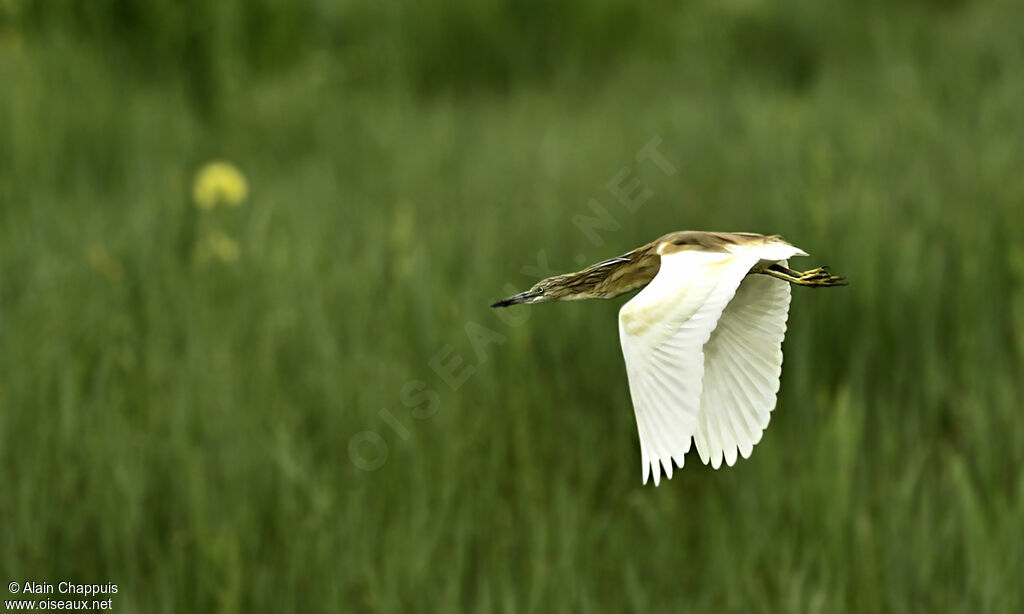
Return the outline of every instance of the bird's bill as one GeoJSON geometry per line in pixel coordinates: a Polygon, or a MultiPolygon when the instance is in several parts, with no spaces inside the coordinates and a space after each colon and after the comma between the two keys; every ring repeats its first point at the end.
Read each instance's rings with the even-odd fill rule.
{"type": "Polygon", "coordinates": [[[517,304],[534,302],[540,295],[540,293],[533,290],[529,290],[498,301],[492,304],[491,307],[504,307],[517,304]]]}

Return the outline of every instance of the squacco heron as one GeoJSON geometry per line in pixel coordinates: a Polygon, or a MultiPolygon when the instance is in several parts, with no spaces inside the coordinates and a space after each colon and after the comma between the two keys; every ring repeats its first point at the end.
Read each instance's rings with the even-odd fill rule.
{"type": "Polygon", "coordinates": [[[845,285],[844,279],[831,275],[826,267],[800,272],[788,268],[788,258],[808,254],[778,237],[744,233],[684,231],[669,234],[618,257],[598,263],[578,272],[554,276],[540,281],[529,290],[494,303],[492,307],[563,300],[611,298],[639,288],[644,288],[619,310],[619,333],[639,434],[644,485],[652,474],[657,487],[662,471],[671,479],[674,464],[681,468],[693,441],[701,461],[718,469],[723,461],[731,467],[739,457],[748,458],[769,422],[780,383],[783,343],[790,302],[790,285],[822,287],[845,285]]]}

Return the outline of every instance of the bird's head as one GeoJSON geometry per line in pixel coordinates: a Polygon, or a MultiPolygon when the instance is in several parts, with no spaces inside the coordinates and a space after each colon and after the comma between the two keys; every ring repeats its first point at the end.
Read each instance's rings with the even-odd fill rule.
{"type": "Polygon", "coordinates": [[[574,288],[566,282],[567,275],[561,275],[542,280],[536,284],[529,290],[498,301],[490,306],[495,307],[504,307],[517,304],[523,304],[538,303],[573,298],[574,288]]]}

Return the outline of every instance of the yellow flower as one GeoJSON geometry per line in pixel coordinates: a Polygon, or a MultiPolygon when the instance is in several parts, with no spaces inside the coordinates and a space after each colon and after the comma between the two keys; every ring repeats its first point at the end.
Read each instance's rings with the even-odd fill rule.
{"type": "Polygon", "coordinates": [[[237,167],[227,161],[214,161],[205,165],[197,172],[193,186],[193,196],[195,203],[200,209],[209,210],[220,204],[232,207],[240,205],[248,196],[248,184],[246,178],[237,167]]]}

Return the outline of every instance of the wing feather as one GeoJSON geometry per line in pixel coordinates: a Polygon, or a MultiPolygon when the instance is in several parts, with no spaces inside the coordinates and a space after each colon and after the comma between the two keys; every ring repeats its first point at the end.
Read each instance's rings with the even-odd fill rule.
{"type": "Polygon", "coordinates": [[[701,403],[701,429],[708,429],[694,436],[700,459],[716,468],[720,466],[722,457],[730,467],[735,461],[737,452],[746,459],[760,439],[775,406],[780,380],[782,357],[781,347],[785,333],[790,301],[790,287],[786,282],[765,276],[751,274],[741,282],[732,300],[723,312],[704,349],[705,372],[701,403]],[[723,423],[729,423],[733,428],[715,429],[723,423]]]}
{"type": "Polygon", "coordinates": [[[620,310],[619,321],[620,335],[639,432],[644,484],[653,473],[655,485],[659,484],[662,471],[671,479],[674,463],[681,467],[695,435],[700,432],[714,444],[710,448],[718,451],[719,464],[727,441],[735,441],[736,435],[722,424],[720,417],[711,413],[714,433],[710,433],[707,416],[702,415],[701,402],[706,360],[703,350],[724,310],[749,270],[760,259],[755,253],[714,253],[695,251],[683,251],[662,256],[659,271],[654,280],[620,310]]]}
{"type": "Polygon", "coordinates": [[[723,462],[731,467],[739,457],[748,458],[768,424],[776,402],[782,359],[781,346],[786,330],[790,297],[789,283],[765,276],[746,274],[760,261],[787,263],[786,257],[806,254],[785,243],[770,243],[759,246],[747,246],[725,253],[686,250],[661,255],[661,265],[655,279],[619,311],[620,336],[639,433],[644,484],[652,475],[657,486],[663,473],[671,479],[674,464],[682,467],[692,441],[702,461],[718,469],[723,462]]]}

